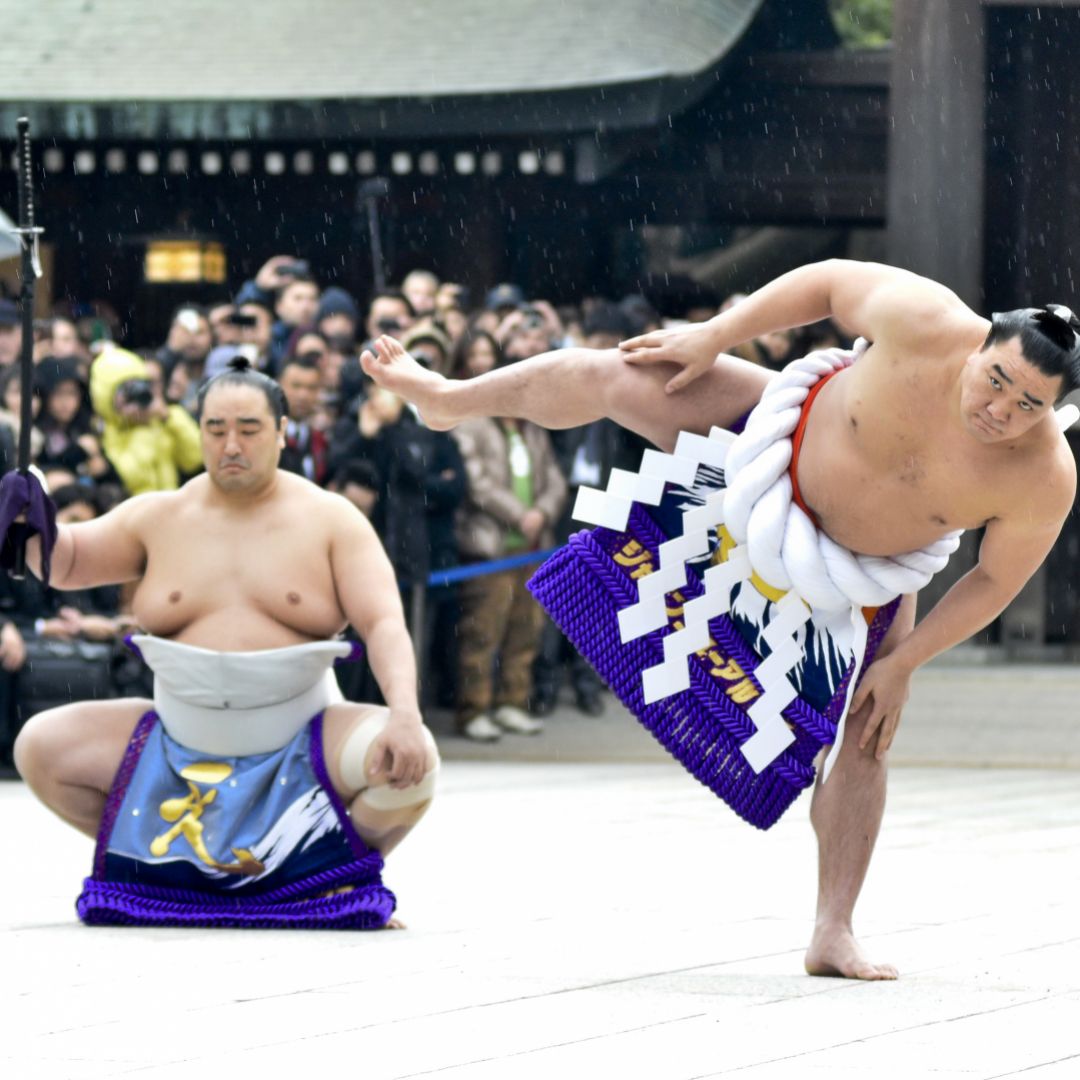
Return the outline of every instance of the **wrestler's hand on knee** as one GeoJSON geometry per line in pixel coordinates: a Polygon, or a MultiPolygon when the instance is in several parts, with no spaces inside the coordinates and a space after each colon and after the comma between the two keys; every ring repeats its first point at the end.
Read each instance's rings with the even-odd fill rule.
{"type": "Polygon", "coordinates": [[[688,385],[712,367],[720,348],[716,347],[713,331],[704,324],[692,324],[687,326],[656,331],[621,342],[619,346],[625,360],[630,364],[673,363],[682,369],[665,385],[665,391],[670,394],[688,385]]]}
{"type": "Polygon", "coordinates": [[[427,747],[423,725],[418,715],[392,713],[387,725],[373,743],[369,769],[369,777],[384,775],[390,787],[398,789],[415,785],[423,779],[426,771],[427,747]]]}
{"type": "Polygon", "coordinates": [[[866,718],[859,740],[859,750],[866,750],[877,732],[876,757],[880,761],[892,745],[903,708],[909,698],[911,671],[901,663],[890,657],[884,657],[871,664],[853,695],[850,711],[853,717],[865,710],[866,718]]]}

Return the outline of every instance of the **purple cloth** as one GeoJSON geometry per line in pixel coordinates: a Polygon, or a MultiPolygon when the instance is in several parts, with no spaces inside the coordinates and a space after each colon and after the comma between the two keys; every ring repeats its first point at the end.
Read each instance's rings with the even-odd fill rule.
{"type": "Polygon", "coordinates": [[[3,538],[0,554],[0,566],[9,571],[15,566],[17,550],[32,536],[39,535],[41,542],[41,580],[47,586],[49,582],[52,552],[57,539],[56,508],[39,481],[32,473],[13,470],[0,478],[0,534],[3,538]],[[20,515],[25,515],[25,522],[15,522],[20,515]]]}

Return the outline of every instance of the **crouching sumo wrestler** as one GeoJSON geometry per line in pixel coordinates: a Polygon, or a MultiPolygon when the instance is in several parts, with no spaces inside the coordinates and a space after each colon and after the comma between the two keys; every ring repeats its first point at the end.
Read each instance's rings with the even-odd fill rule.
{"type": "MultiPolygon", "coordinates": [[[[16,766],[37,796],[60,817],[97,841],[93,869],[77,904],[80,917],[90,923],[378,928],[388,924],[396,899],[380,880],[383,858],[421,818],[432,798],[439,756],[417,708],[415,663],[392,570],[378,539],[364,517],[343,499],[276,468],[284,440],[284,400],[278,384],[237,361],[206,384],[200,394],[200,427],[206,472],[176,491],[136,496],[94,522],[60,527],[51,556],[51,584],[63,590],[138,580],[133,609],[143,632],[131,641],[155,674],[154,699],[77,702],[33,717],[16,740],[16,766]],[[352,658],[353,646],[335,639],[347,622],[357,629],[389,708],[343,702],[333,676],[333,663],[352,658]]],[[[26,559],[36,574],[42,570],[41,537],[29,540],[26,559]]]]}

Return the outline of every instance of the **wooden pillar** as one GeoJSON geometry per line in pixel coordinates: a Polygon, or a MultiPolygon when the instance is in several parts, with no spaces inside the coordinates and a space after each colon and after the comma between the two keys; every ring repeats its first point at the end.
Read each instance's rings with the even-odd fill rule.
{"type": "Polygon", "coordinates": [[[985,27],[982,0],[895,0],[891,100],[892,126],[889,151],[888,230],[890,262],[944,283],[978,311],[983,303],[983,202],[985,167],[985,27]]]}

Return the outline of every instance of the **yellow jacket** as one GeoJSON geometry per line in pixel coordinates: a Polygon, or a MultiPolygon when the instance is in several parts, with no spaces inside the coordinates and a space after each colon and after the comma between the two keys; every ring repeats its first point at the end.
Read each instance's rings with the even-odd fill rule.
{"type": "Polygon", "coordinates": [[[104,423],[102,449],[130,495],[162,490],[175,490],[179,485],[181,472],[193,473],[203,465],[198,424],[180,405],[169,405],[167,420],[154,419],[147,423],[132,423],[118,416],[115,401],[117,391],[121,384],[130,380],[147,378],[146,364],[139,356],[118,348],[109,348],[94,359],[90,373],[90,392],[94,410],[104,423]]]}

